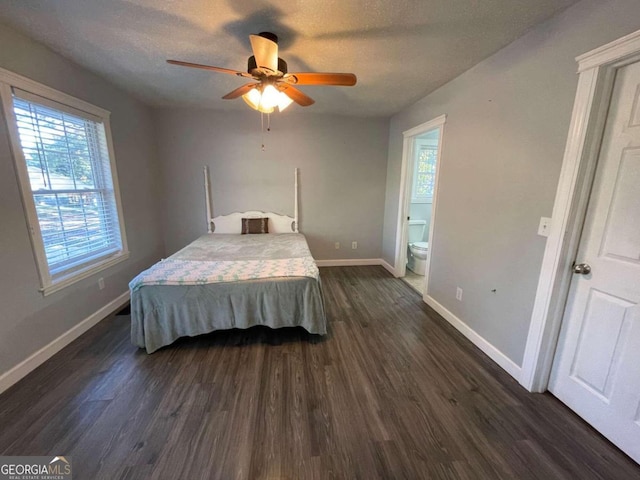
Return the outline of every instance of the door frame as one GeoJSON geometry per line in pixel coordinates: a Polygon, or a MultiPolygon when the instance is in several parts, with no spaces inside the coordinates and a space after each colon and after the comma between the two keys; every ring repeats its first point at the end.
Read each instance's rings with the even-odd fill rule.
{"type": "Polygon", "coordinates": [[[428,286],[428,280],[433,249],[432,241],[436,218],[436,207],[440,169],[442,160],[442,148],[444,128],[447,116],[444,114],[403,132],[403,150],[401,172],[401,180],[398,207],[398,218],[396,234],[396,244],[394,269],[396,277],[403,277],[406,273],[406,259],[407,231],[408,223],[407,218],[409,211],[414,165],[413,152],[413,142],[414,138],[427,132],[439,128],[439,134],[436,165],[436,175],[434,181],[434,189],[432,203],[432,213],[429,232],[429,250],[426,261],[424,293],[426,294],[428,286]]]}
{"type": "Polygon", "coordinates": [[[553,209],[551,226],[544,254],[519,381],[530,392],[543,392],[547,389],[572,276],[571,268],[577,253],[596,167],[615,78],[616,71],[623,66],[640,61],[640,30],[577,57],[579,75],[576,96],[553,209]]]}

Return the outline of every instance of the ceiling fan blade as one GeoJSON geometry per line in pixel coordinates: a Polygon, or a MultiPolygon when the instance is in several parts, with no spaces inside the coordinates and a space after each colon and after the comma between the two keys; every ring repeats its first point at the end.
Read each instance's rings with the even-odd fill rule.
{"type": "Polygon", "coordinates": [[[229,69],[218,67],[206,65],[187,62],[175,60],[167,60],[167,63],[174,65],[183,66],[192,68],[196,68],[236,75],[241,77],[254,78],[250,73],[244,72],[229,69]]]}
{"type": "Polygon", "coordinates": [[[284,92],[291,99],[298,104],[304,107],[309,106],[315,103],[313,99],[302,92],[298,89],[290,85],[282,84],[279,87],[280,91],[284,92]]]}
{"type": "Polygon", "coordinates": [[[352,86],[356,84],[357,80],[356,74],[348,73],[289,73],[282,78],[287,83],[295,85],[324,85],[347,86],[352,86]]]}
{"type": "Polygon", "coordinates": [[[259,35],[250,35],[250,40],[253,52],[256,62],[258,68],[265,69],[275,74],[278,70],[278,47],[277,43],[269,39],[259,35]]]}
{"type": "Polygon", "coordinates": [[[222,97],[224,99],[234,99],[239,97],[247,93],[253,88],[259,85],[255,83],[250,83],[242,86],[236,89],[222,97]]]}

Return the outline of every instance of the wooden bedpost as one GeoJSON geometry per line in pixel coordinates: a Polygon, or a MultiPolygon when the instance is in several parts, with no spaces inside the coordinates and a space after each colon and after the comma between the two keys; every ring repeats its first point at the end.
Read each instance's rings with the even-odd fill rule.
{"type": "Polygon", "coordinates": [[[208,166],[205,165],[203,169],[204,175],[205,194],[206,202],[207,227],[207,232],[212,234],[212,224],[211,209],[210,192],[209,179],[208,166]]]}
{"type": "Polygon", "coordinates": [[[299,232],[298,209],[298,169],[297,166],[294,170],[294,232],[297,233],[299,232]]]}

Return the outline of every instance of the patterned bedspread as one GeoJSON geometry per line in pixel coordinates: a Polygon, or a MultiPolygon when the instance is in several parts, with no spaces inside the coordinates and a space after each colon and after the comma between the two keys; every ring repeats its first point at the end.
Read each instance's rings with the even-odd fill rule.
{"type": "Polygon", "coordinates": [[[134,291],[145,285],[201,285],[222,282],[228,282],[283,277],[308,277],[316,279],[319,277],[319,271],[312,257],[297,258],[269,260],[206,261],[193,261],[168,259],[160,262],[137,276],[129,284],[130,289],[134,291]]]}
{"type": "Polygon", "coordinates": [[[271,235],[222,235],[210,234],[202,237],[187,247],[136,276],[129,285],[132,292],[146,285],[202,285],[215,283],[283,277],[302,277],[319,278],[319,271],[303,239],[297,234],[271,235]],[[244,248],[250,248],[253,253],[253,259],[232,259],[244,248]]]}

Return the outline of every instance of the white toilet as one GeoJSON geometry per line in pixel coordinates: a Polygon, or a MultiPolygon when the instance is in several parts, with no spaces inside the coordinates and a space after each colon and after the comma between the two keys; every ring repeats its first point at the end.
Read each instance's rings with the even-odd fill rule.
{"type": "Polygon", "coordinates": [[[407,266],[410,270],[419,275],[425,275],[426,265],[426,260],[428,252],[428,242],[423,241],[426,224],[426,220],[409,220],[408,233],[408,237],[407,266]]]}

